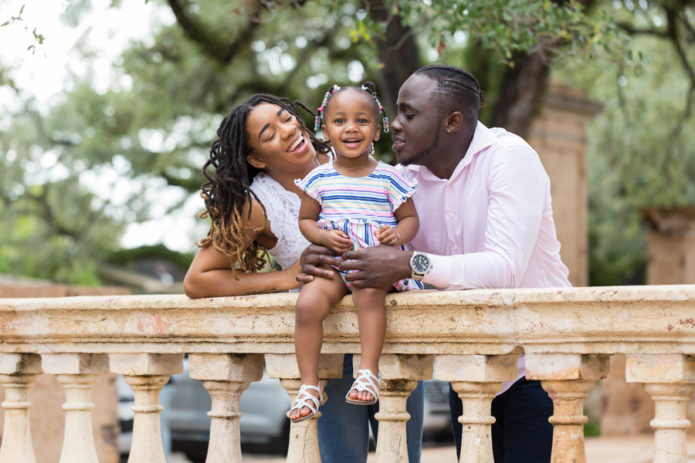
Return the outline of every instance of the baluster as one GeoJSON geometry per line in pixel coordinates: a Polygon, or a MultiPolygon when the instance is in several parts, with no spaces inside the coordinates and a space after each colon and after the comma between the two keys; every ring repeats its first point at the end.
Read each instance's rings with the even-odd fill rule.
{"type": "Polygon", "coordinates": [[[654,442],[655,451],[653,463],[684,463],[688,462],[686,432],[690,425],[690,421],[686,419],[686,409],[687,403],[695,391],[695,361],[692,357],[680,354],[641,354],[637,355],[628,355],[626,361],[626,381],[644,383],[645,390],[653,399],[655,403],[655,418],[649,423],[655,431],[654,442]]]}
{"type": "Polygon", "coordinates": [[[263,356],[255,354],[244,355],[226,354],[191,354],[188,359],[191,379],[202,380],[212,399],[212,406],[208,415],[211,419],[210,434],[206,463],[242,463],[242,457],[240,443],[240,435],[239,420],[241,416],[240,409],[240,398],[251,382],[261,380],[263,372],[263,356]]]}
{"type": "MultiPolygon", "coordinates": [[[[290,429],[290,438],[287,459],[287,463],[321,463],[318,442],[317,420],[321,415],[320,410],[313,418],[296,423],[292,421],[290,429]]],[[[301,385],[295,354],[265,354],[265,366],[267,374],[271,377],[280,379],[280,383],[287,392],[292,403],[296,397],[301,385]]],[[[342,377],[343,363],[344,354],[321,354],[319,361],[319,379],[342,377]]],[[[338,397],[329,397],[329,400],[344,400],[338,397]]]]}
{"type": "MultiPolygon", "coordinates": [[[[379,366],[382,376],[379,400],[379,411],[374,415],[379,423],[379,429],[376,453],[376,462],[387,463],[408,463],[406,428],[406,422],[411,418],[406,409],[406,402],[411,393],[417,386],[418,380],[432,377],[433,356],[427,355],[407,355],[383,354],[380,359],[379,366]]],[[[353,359],[353,371],[357,371],[359,367],[360,357],[356,355],[353,359]]]]}
{"type": "Polygon", "coordinates": [[[518,354],[507,355],[436,355],[435,377],[441,380],[450,381],[454,390],[458,393],[463,405],[463,414],[457,419],[462,425],[461,456],[460,463],[493,463],[491,431],[491,425],[495,422],[495,418],[491,416],[491,403],[504,381],[513,381],[518,375],[517,360],[518,354]]]}
{"type": "Polygon", "coordinates": [[[50,374],[57,375],[57,380],[65,389],[66,399],[62,408],[66,411],[64,437],[59,463],[98,463],[98,459],[93,434],[91,411],[94,407],[91,398],[91,390],[97,378],[97,373],[108,372],[108,356],[104,354],[43,354],[42,361],[44,372],[50,374]]]}
{"type": "Polygon", "coordinates": [[[134,415],[131,449],[128,463],[165,463],[165,459],[161,436],[160,419],[159,414],[163,407],[159,403],[159,393],[161,389],[168,381],[171,374],[181,373],[183,369],[183,354],[111,354],[110,359],[111,371],[118,374],[123,374],[126,381],[134,391],[134,404],[132,408],[134,415]]]}
{"type": "Polygon", "coordinates": [[[609,359],[608,355],[562,354],[527,354],[526,359],[527,379],[540,380],[542,387],[547,391],[553,402],[554,410],[549,420],[553,426],[553,437],[551,463],[562,463],[566,462],[585,463],[586,459],[583,426],[589,420],[583,413],[583,401],[598,380],[608,373],[609,359]]]}
{"type": "Polygon", "coordinates": [[[33,354],[0,354],[0,381],[5,387],[5,401],[1,404],[5,410],[4,419],[4,426],[0,451],[0,463],[36,463],[32,443],[29,416],[29,408],[31,404],[28,400],[28,390],[41,372],[41,360],[39,355],[33,354]]]}

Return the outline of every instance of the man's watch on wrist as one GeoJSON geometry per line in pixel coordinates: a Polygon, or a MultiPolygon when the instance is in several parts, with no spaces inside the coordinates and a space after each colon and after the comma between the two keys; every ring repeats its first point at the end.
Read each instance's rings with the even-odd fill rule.
{"type": "Polygon", "coordinates": [[[429,273],[432,268],[432,264],[429,256],[425,253],[415,251],[412,255],[409,262],[410,267],[411,271],[411,278],[419,281],[423,280],[426,274],[429,273]]]}

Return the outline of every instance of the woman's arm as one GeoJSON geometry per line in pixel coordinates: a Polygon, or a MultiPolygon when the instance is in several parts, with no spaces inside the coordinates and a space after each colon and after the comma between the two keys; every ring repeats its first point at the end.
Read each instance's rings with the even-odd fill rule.
{"type": "Polygon", "coordinates": [[[299,260],[285,270],[259,273],[248,273],[236,272],[236,276],[232,271],[228,257],[211,246],[199,250],[189,268],[184,280],[184,290],[187,296],[193,298],[227,296],[286,291],[299,287],[296,277],[300,272],[299,260]]]}
{"type": "MultiPolygon", "coordinates": [[[[184,279],[184,292],[192,298],[243,295],[253,293],[286,291],[300,286],[296,278],[300,270],[299,261],[295,262],[292,266],[284,270],[258,273],[233,272],[229,258],[212,246],[208,246],[199,250],[190,266],[184,279]]],[[[246,235],[239,238],[249,243],[264,238],[268,240],[274,239],[261,204],[257,200],[252,200],[251,215],[246,228],[246,235]]]]}

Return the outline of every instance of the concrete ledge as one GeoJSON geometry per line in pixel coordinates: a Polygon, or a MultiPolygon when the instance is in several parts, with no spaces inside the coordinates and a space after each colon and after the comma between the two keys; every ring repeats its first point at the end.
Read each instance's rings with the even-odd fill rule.
{"type": "MultiPolygon", "coordinates": [[[[385,353],[453,354],[504,354],[524,351],[539,353],[695,353],[695,285],[449,291],[426,291],[388,295],[386,302],[388,323],[385,353]]],[[[115,296],[94,296],[59,298],[0,299],[0,341],[4,352],[40,353],[55,352],[89,352],[112,353],[143,352],[174,353],[290,353],[294,351],[293,338],[295,293],[276,294],[191,300],[183,295],[115,296]]],[[[325,337],[323,353],[359,352],[359,343],[356,317],[349,295],[332,312],[324,323],[325,337]]]]}

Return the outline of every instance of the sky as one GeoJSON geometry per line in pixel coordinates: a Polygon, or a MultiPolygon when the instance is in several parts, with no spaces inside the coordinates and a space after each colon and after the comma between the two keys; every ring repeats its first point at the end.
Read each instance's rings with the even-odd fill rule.
{"type": "MultiPolygon", "coordinates": [[[[12,75],[24,95],[34,96],[42,109],[48,108],[61,92],[70,87],[70,75],[81,76],[88,72],[92,73],[97,87],[107,88],[112,81],[111,67],[130,40],[148,38],[151,22],[173,21],[170,11],[143,0],[122,0],[121,8],[108,8],[112,0],[92,0],[90,9],[73,28],[60,19],[76,0],[0,0],[0,24],[19,13],[24,5],[20,20],[0,28],[0,59],[14,69],[12,75]],[[74,59],[77,47],[88,47],[96,53],[93,68],[87,69],[81,59],[74,59]],[[33,30],[45,37],[43,43],[38,43],[33,34],[33,30]]],[[[129,225],[120,243],[126,248],[161,243],[172,249],[186,252],[195,249],[194,242],[203,237],[207,230],[204,222],[193,217],[204,206],[198,195],[192,195],[177,212],[167,214],[166,210],[176,201],[182,199],[180,189],[163,187],[163,182],[154,181],[149,186],[161,200],[152,212],[154,219],[145,223],[129,225]]],[[[84,177],[82,182],[98,195],[113,197],[120,191],[126,191],[133,186],[115,170],[84,177]]],[[[15,96],[0,87],[0,107],[11,108],[17,104],[15,96]]]]}

